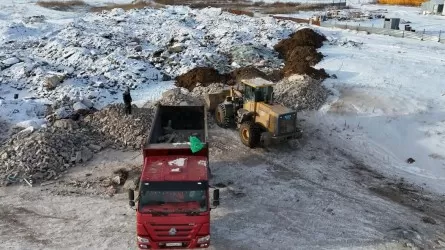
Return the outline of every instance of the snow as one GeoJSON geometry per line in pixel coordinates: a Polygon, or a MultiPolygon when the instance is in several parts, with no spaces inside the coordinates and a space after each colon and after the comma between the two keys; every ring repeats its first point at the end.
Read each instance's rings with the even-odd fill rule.
{"type": "Polygon", "coordinates": [[[182,167],[184,166],[187,159],[188,158],[179,158],[168,162],[168,165],[171,166],[175,166],[182,167]]]}
{"type": "MultiPolygon", "coordinates": [[[[162,92],[174,88],[174,81],[169,80],[198,66],[213,66],[222,72],[228,72],[234,69],[228,65],[228,54],[234,54],[234,65],[241,66],[255,64],[267,71],[277,67],[282,63],[273,49],[273,45],[296,29],[298,25],[288,22],[277,21],[269,17],[259,19],[250,17],[233,15],[214,8],[195,10],[186,7],[174,6],[163,9],[148,9],[125,11],[117,9],[104,13],[97,14],[54,11],[23,2],[5,3],[0,28],[0,43],[2,47],[0,54],[0,94],[8,104],[14,94],[19,93],[20,98],[33,98],[35,102],[53,105],[57,109],[64,105],[72,105],[77,102],[88,103],[99,109],[111,103],[121,102],[121,94],[127,85],[132,89],[131,93],[135,104],[141,106],[148,101],[160,99],[162,92]],[[251,47],[260,54],[238,55],[239,49],[235,45],[242,46],[243,51],[251,47]],[[18,9],[22,10],[21,15],[8,15],[18,9]],[[38,14],[43,16],[36,16],[35,10],[43,10],[38,14]],[[154,55],[158,50],[162,52],[159,57],[154,55]],[[170,46],[169,44],[172,39],[177,41],[170,46]]],[[[7,115],[12,123],[29,118],[7,115]]],[[[3,111],[8,114],[13,112],[9,109],[3,111]]]]}
{"type": "Polygon", "coordinates": [[[320,29],[329,37],[331,45],[325,45],[320,50],[326,57],[316,66],[324,69],[330,74],[335,74],[338,79],[328,79],[323,83],[334,93],[329,103],[318,112],[308,117],[312,122],[323,123],[337,144],[379,170],[395,174],[440,193],[445,193],[445,120],[443,115],[445,111],[445,88],[443,84],[445,63],[445,45],[435,42],[419,42],[406,39],[344,31],[331,31],[327,29],[320,29]],[[357,46],[343,46],[338,43],[339,40],[356,42],[357,46]],[[416,160],[411,165],[405,161],[410,157],[416,160]]]}

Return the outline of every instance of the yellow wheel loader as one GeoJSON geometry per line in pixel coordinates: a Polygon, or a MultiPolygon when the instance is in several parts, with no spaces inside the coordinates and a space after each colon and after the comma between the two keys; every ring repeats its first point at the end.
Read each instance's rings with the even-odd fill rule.
{"type": "Polygon", "coordinates": [[[241,80],[242,90],[233,87],[229,90],[225,90],[219,93],[213,94],[207,94],[205,98],[209,110],[215,110],[215,119],[218,126],[225,128],[238,128],[240,138],[243,144],[251,148],[267,145],[274,141],[283,141],[298,138],[302,135],[297,125],[297,112],[280,104],[274,103],[273,96],[273,87],[274,83],[261,78],[249,79],[241,80]]]}

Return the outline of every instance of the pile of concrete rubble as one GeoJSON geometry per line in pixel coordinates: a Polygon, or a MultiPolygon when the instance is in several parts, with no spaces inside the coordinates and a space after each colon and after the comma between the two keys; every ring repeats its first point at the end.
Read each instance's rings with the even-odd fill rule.
{"type": "Polygon", "coordinates": [[[30,185],[37,182],[58,178],[61,173],[79,163],[85,162],[93,157],[93,153],[102,149],[106,144],[98,134],[84,127],[80,127],[78,123],[72,120],[58,120],[50,127],[34,131],[32,127],[24,130],[14,135],[0,149],[0,186],[20,182],[26,182],[30,185]]]}
{"type": "Polygon", "coordinates": [[[277,83],[274,88],[274,96],[276,101],[281,103],[285,105],[298,111],[305,110],[316,110],[320,108],[325,102],[327,98],[329,93],[327,89],[322,85],[322,81],[313,79],[306,76],[294,75],[277,83]]]}
{"type": "Polygon", "coordinates": [[[202,99],[198,96],[193,96],[187,89],[181,88],[174,88],[163,93],[162,98],[157,102],[163,105],[203,105],[203,103],[202,99]]]}
{"type": "Polygon", "coordinates": [[[115,104],[78,120],[62,119],[49,123],[47,128],[43,128],[35,131],[33,126],[21,131],[9,138],[0,149],[0,186],[21,182],[25,182],[30,185],[59,177],[64,171],[78,164],[84,163],[92,158],[93,154],[109,147],[119,149],[140,149],[141,145],[146,138],[147,132],[150,127],[153,113],[153,109],[134,108],[131,116],[125,116],[123,104],[115,104]]]}
{"type": "Polygon", "coordinates": [[[104,138],[111,141],[112,148],[121,149],[127,148],[136,150],[141,148],[141,144],[146,140],[152,121],[154,112],[152,108],[138,108],[133,105],[132,111],[132,115],[125,115],[124,104],[113,104],[95,113],[86,117],[83,121],[85,124],[92,128],[104,138]]]}

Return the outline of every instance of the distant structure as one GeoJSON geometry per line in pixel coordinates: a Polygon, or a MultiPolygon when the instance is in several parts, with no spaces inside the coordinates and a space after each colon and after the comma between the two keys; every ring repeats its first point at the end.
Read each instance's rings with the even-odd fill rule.
{"type": "Polygon", "coordinates": [[[443,0],[430,0],[430,1],[422,3],[421,6],[421,7],[423,14],[433,14],[438,15],[436,14],[441,14],[445,15],[444,7],[445,3],[445,1],[443,0]]]}
{"type": "Polygon", "coordinates": [[[387,29],[393,29],[397,30],[399,29],[400,19],[401,18],[385,18],[384,21],[384,28],[387,29]]]}

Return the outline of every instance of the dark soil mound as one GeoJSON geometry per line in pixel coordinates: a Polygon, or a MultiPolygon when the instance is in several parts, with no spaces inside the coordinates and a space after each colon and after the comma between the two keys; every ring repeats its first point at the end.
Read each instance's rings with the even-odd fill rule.
{"type": "Polygon", "coordinates": [[[326,70],[322,69],[316,69],[310,66],[309,64],[305,63],[301,63],[301,61],[291,61],[286,63],[285,67],[282,69],[282,73],[285,78],[294,74],[305,75],[307,75],[314,79],[321,80],[325,79],[330,76],[324,71],[326,70]]]}
{"type": "Polygon", "coordinates": [[[277,82],[283,79],[283,74],[282,70],[280,70],[276,69],[278,70],[273,70],[268,76],[269,80],[273,82],[277,82]]]}
{"type": "Polygon", "coordinates": [[[287,39],[280,41],[276,46],[275,44],[274,49],[285,59],[289,53],[297,47],[304,46],[308,46],[312,47],[319,48],[323,45],[323,42],[327,40],[326,37],[320,34],[309,28],[304,28],[306,29],[301,29],[294,33],[287,39]]]}
{"type": "Polygon", "coordinates": [[[193,69],[186,73],[177,77],[176,78],[176,86],[185,88],[191,91],[195,87],[197,83],[201,83],[202,86],[207,86],[208,84],[220,82],[226,82],[229,76],[221,74],[213,68],[207,67],[199,67],[193,69]]]}
{"type": "Polygon", "coordinates": [[[288,52],[288,57],[291,59],[297,59],[306,61],[310,66],[313,66],[320,62],[323,58],[323,55],[319,52],[317,52],[316,48],[311,46],[299,46],[301,47],[297,47],[292,50],[288,52]]]}
{"type": "Polygon", "coordinates": [[[282,70],[282,75],[285,77],[295,74],[307,75],[315,79],[324,79],[330,76],[322,69],[318,70],[311,67],[313,66],[322,60],[323,56],[320,52],[317,52],[317,48],[321,47],[326,39],[323,35],[319,34],[313,30],[308,28],[305,28],[297,31],[287,39],[281,41],[273,47],[285,61],[285,66],[282,70]]]}
{"type": "Polygon", "coordinates": [[[321,61],[324,56],[316,49],[321,47],[326,38],[322,35],[309,28],[305,28],[293,33],[290,37],[279,42],[274,48],[285,61],[285,67],[280,70],[276,70],[269,75],[252,66],[243,67],[235,70],[228,74],[221,74],[213,68],[207,67],[202,67],[196,68],[182,75],[176,77],[176,86],[185,88],[191,91],[199,83],[205,87],[212,83],[224,83],[230,85],[236,84],[242,79],[261,78],[275,82],[279,81],[284,77],[294,74],[307,75],[315,79],[320,79],[322,80],[330,76],[322,69],[316,69],[312,67],[321,61]]]}

